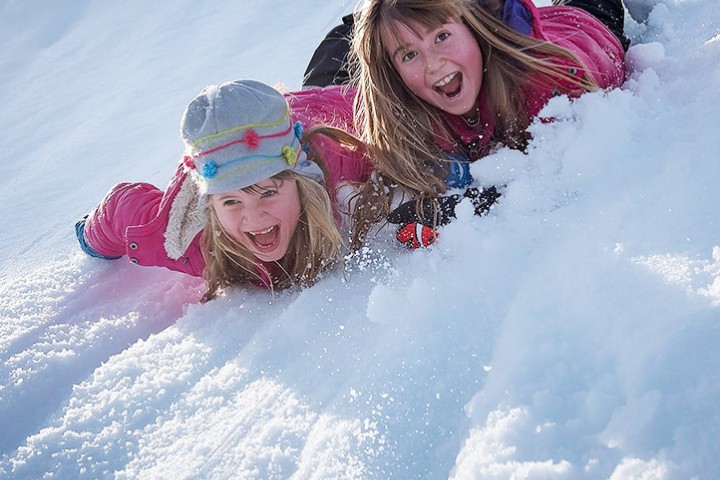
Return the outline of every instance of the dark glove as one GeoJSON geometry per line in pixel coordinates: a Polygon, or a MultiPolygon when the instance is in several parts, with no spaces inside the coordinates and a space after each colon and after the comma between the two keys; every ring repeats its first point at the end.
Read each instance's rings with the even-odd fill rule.
{"type": "Polygon", "coordinates": [[[475,215],[481,216],[486,214],[501,195],[494,186],[485,189],[469,188],[462,194],[455,194],[447,196],[440,196],[435,199],[424,199],[421,203],[421,215],[418,215],[417,202],[413,200],[402,204],[390,213],[387,217],[389,223],[398,224],[402,226],[414,223],[418,223],[430,227],[445,226],[455,217],[455,207],[465,198],[469,198],[474,206],[475,215]],[[437,209],[434,201],[437,200],[437,209]]]}

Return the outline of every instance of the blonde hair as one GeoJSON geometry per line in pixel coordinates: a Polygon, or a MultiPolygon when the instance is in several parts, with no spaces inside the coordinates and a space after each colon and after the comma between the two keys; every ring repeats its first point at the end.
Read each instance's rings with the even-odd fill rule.
{"type": "Polygon", "coordinates": [[[454,18],[464,22],[478,42],[484,61],[483,83],[487,96],[488,108],[494,119],[493,143],[522,149],[526,146],[528,122],[523,87],[530,81],[540,81],[552,88],[560,79],[577,87],[578,91],[595,90],[598,84],[591,78],[573,78],[566,70],[548,59],[559,57],[580,64],[580,60],[564,48],[523,35],[506,26],[501,19],[503,2],[499,0],[484,0],[482,7],[477,0],[368,0],[355,14],[355,32],[353,40],[355,81],[358,92],[355,105],[356,123],[360,126],[376,171],[374,177],[358,193],[354,215],[353,245],[358,246],[373,225],[384,220],[398,187],[416,194],[418,199],[434,197],[446,191],[444,182],[447,166],[442,160],[445,156],[435,139],[440,138],[453,142],[443,119],[442,111],[422,100],[406,87],[384,45],[388,36],[399,38],[398,24],[417,32],[418,26],[434,30],[454,18]]]}
{"type": "MultiPolygon", "coordinates": [[[[305,286],[313,284],[323,272],[341,260],[342,246],[342,238],[336,224],[331,201],[327,190],[321,183],[287,169],[272,177],[278,186],[287,181],[296,181],[301,208],[300,217],[296,229],[291,238],[287,253],[275,263],[278,272],[268,272],[252,253],[236,241],[223,229],[212,206],[211,202],[207,202],[209,221],[202,233],[201,248],[206,264],[204,274],[208,289],[207,294],[208,300],[214,298],[226,288],[250,283],[263,284],[271,290],[305,286]]],[[[256,187],[251,186],[243,190],[252,192],[256,187]]]]}

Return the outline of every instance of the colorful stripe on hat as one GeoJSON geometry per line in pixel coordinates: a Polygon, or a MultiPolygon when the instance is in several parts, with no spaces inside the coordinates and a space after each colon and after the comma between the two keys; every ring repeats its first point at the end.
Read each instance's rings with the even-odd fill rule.
{"type": "Polygon", "coordinates": [[[251,170],[274,160],[281,159],[285,160],[289,166],[294,166],[300,151],[299,142],[295,137],[291,145],[285,145],[282,149],[279,155],[247,155],[235,158],[224,163],[221,167],[224,169],[232,164],[254,158],[261,160],[224,174],[218,177],[217,172],[218,167],[212,159],[203,165],[202,171],[198,173],[209,182],[216,180],[221,180],[241,172],[251,170]]]}
{"type": "MultiPolygon", "coordinates": [[[[202,137],[189,145],[194,149],[198,147],[202,144],[221,137],[223,136],[230,135],[243,130],[273,127],[283,124],[289,118],[289,107],[286,107],[284,113],[277,121],[271,122],[249,124],[236,127],[213,134],[202,137]]],[[[231,145],[237,143],[236,141],[220,147],[215,148],[197,155],[195,156],[198,157],[208,153],[231,145]]],[[[262,138],[269,138],[267,137],[259,137],[262,138]]]]}

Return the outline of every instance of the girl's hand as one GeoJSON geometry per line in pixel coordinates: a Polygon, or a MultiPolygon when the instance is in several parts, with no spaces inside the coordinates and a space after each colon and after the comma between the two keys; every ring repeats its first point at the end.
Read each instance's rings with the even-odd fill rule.
{"type": "Polygon", "coordinates": [[[420,214],[418,214],[418,206],[415,200],[403,203],[389,214],[387,218],[389,223],[400,225],[396,233],[396,237],[400,243],[412,249],[431,246],[437,239],[439,234],[436,228],[447,224],[455,217],[455,206],[465,198],[469,198],[473,204],[475,215],[481,216],[486,214],[501,195],[494,186],[486,189],[470,188],[463,193],[446,196],[440,196],[434,199],[425,199],[420,202],[420,214]]]}
{"type": "Polygon", "coordinates": [[[485,189],[469,188],[462,194],[455,194],[447,196],[440,196],[434,199],[428,198],[421,200],[419,212],[417,202],[413,200],[403,203],[387,216],[388,223],[398,224],[402,226],[412,223],[418,223],[433,228],[446,225],[455,217],[455,206],[465,198],[469,198],[474,206],[475,215],[481,216],[486,214],[501,195],[494,186],[485,189]]]}

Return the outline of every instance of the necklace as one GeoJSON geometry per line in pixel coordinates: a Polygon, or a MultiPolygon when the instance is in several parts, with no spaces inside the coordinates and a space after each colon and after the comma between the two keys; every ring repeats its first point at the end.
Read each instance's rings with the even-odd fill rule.
{"type": "Polygon", "coordinates": [[[472,128],[476,126],[477,126],[480,121],[480,110],[479,106],[475,108],[475,110],[474,114],[472,118],[468,118],[464,115],[461,115],[461,117],[467,126],[472,128]]]}

